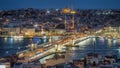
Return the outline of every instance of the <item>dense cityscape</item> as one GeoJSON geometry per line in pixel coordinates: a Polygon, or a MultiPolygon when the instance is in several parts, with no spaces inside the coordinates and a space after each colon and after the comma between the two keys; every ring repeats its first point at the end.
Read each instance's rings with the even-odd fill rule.
{"type": "MultiPolygon", "coordinates": [[[[8,68],[56,68],[85,68],[114,68],[116,67],[119,68],[119,52],[120,50],[115,49],[119,47],[120,43],[120,35],[119,37],[120,31],[120,19],[120,10],[110,9],[112,10],[96,10],[90,9],[86,10],[74,9],[74,10],[68,7],[67,8],[59,9],[35,9],[31,8],[15,10],[1,11],[0,14],[0,35],[1,39],[0,41],[2,45],[0,46],[3,46],[0,51],[0,55],[1,59],[0,58],[1,65],[5,65],[8,68]],[[110,47],[101,49],[96,46],[100,45],[100,40],[97,43],[97,38],[103,41],[107,40],[107,44],[105,45],[104,43],[104,46],[110,45],[112,46],[112,41],[114,46],[116,46],[117,47],[111,47],[112,49],[108,48],[110,47]],[[86,41],[84,40],[92,40],[92,43],[87,43],[87,46],[88,45],[92,45],[91,48],[85,49],[78,49],[77,51],[76,47],[79,48],[84,48],[80,46],[85,46],[86,44],[82,42],[86,41]],[[79,54],[75,55],[73,55],[80,52],[78,51],[83,51],[84,55],[79,54]],[[21,42],[19,42],[23,40],[26,41],[24,39],[28,39],[25,43],[21,42]],[[13,46],[15,47],[8,47],[8,45],[11,46],[15,45],[13,46]],[[117,51],[118,53],[114,54],[114,50],[115,52],[117,51]],[[9,43],[5,44],[6,41],[11,43],[9,43]],[[103,51],[104,49],[106,54],[106,56],[103,51]],[[102,53],[98,53],[100,50],[101,52],[102,53]],[[18,45],[17,45],[13,43],[17,43],[18,45]],[[113,50],[113,53],[110,52],[113,50]],[[18,44],[22,43],[21,45],[18,44]],[[108,55],[107,54],[111,53],[108,55]]],[[[101,46],[103,45],[101,42],[101,46]]]]}
{"type": "MultiPolygon", "coordinates": [[[[1,5],[2,2],[8,5],[3,5],[3,8],[0,6],[0,68],[120,68],[120,9],[80,9],[74,8],[70,6],[65,7],[56,9],[52,7],[50,8],[44,8],[39,9],[35,8],[25,8],[25,7],[17,9],[9,9],[8,11],[8,8],[10,8],[7,3],[3,1],[0,1],[1,5]],[[7,6],[7,10],[2,10],[6,7],[7,6]]],[[[22,4],[23,6],[31,4],[29,3],[25,3],[27,4],[22,4]]],[[[16,5],[15,7],[11,6],[11,8],[15,8],[18,4],[14,4],[16,5]]],[[[62,5],[62,0],[61,0],[60,4],[62,5]]],[[[56,1],[56,5],[53,6],[58,6],[56,1]]],[[[54,0],[50,2],[51,4],[54,0]]],[[[71,2],[73,1],[69,2],[67,3],[73,3],[71,2]]],[[[42,3],[39,5],[42,6],[42,3]]],[[[106,6],[107,8],[107,4],[106,2],[106,6]]],[[[46,5],[50,6],[50,4],[46,5]]],[[[10,4],[11,2],[8,1],[10,4]]],[[[36,2],[34,5],[37,4],[36,2]]],[[[15,0],[15,3],[17,3],[15,0]]],[[[32,0],[29,1],[32,2],[32,0]]]]}
{"type": "MultiPolygon", "coordinates": [[[[26,35],[31,33],[32,35],[36,33],[37,32],[39,32],[44,29],[44,31],[48,31],[48,32],[52,30],[53,32],[55,28],[56,29],[64,29],[69,32],[71,32],[72,20],[72,15],[74,14],[69,13],[65,13],[64,14],[63,9],[40,9],[42,10],[29,8],[27,9],[14,10],[6,11],[1,11],[0,14],[0,23],[1,31],[1,35],[10,34],[14,35],[21,34],[26,35]],[[28,33],[26,32],[25,34],[25,30],[26,30],[28,30],[28,33]],[[9,28],[9,30],[7,33],[7,28],[9,28]],[[29,32],[30,29],[31,32],[29,32]]],[[[74,15],[74,23],[75,21],[74,25],[76,32],[84,33],[88,32],[92,32],[95,28],[96,29],[95,31],[111,27],[113,27],[117,28],[117,26],[119,31],[119,26],[120,26],[119,22],[120,14],[120,10],[89,10],[85,10],[75,9],[76,13],[74,15]]],[[[70,10],[68,7],[67,10],[70,10]]]]}

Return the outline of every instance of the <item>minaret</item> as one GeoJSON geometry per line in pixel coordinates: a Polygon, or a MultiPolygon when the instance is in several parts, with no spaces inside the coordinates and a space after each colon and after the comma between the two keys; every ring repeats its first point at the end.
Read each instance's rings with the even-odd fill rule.
{"type": "Polygon", "coordinates": [[[73,41],[72,45],[74,46],[75,41],[76,37],[75,25],[74,16],[76,13],[77,12],[73,10],[72,9],[70,13],[72,14],[72,26],[73,38],[72,43],[73,41]]]}
{"type": "Polygon", "coordinates": [[[74,14],[77,13],[73,10],[71,11],[72,17],[72,32],[75,33],[75,29],[74,20],[74,14]]]}
{"type": "Polygon", "coordinates": [[[62,12],[63,12],[64,15],[65,13],[65,20],[64,21],[65,29],[67,29],[67,20],[66,15],[70,13],[71,9],[68,7],[66,8],[64,8],[62,12]]]}

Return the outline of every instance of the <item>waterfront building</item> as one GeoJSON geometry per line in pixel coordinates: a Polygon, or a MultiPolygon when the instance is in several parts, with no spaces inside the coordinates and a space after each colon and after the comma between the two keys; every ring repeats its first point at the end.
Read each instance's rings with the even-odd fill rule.
{"type": "Polygon", "coordinates": [[[16,28],[2,28],[2,32],[6,32],[6,34],[14,36],[12,35],[18,35],[20,32],[20,28],[18,27],[14,27],[16,28]]]}
{"type": "Polygon", "coordinates": [[[55,34],[64,34],[66,31],[67,30],[61,29],[51,29],[51,31],[55,34]]]}
{"type": "Polygon", "coordinates": [[[35,33],[35,28],[23,28],[21,32],[22,34],[27,35],[34,35],[35,33]]]}

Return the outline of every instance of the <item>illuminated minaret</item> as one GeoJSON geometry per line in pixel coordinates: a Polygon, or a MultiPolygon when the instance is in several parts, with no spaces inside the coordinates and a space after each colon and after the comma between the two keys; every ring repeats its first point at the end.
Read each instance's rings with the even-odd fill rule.
{"type": "Polygon", "coordinates": [[[72,28],[71,28],[73,33],[74,32],[75,32],[74,19],[74,15],[76,14],[76,10],[75,12],[74,10],[69,8],[65,8],[64,10],[63,8],[63,12],[65,15],[65,21],[64,22],[65,26],[65,30],[67,26],[66,25],[67,23],[66,18],[66,14],[70,14],[68,13],[72,14],[72,28]]]}
{"type": "Polygon", "coordinates": [[[71,10],[72,18],[72,32],[75,33],[75,29],[74,18],[74,14],[77,13],[73,10],[71,10]]]}
{"type": "Polygon", "coordinates": [[[75,21],[74,16],[76,13],[77,12],[73,10],[72,9],[70,13],[72,14],[72,30],[73,34],[72,45],[74,46],[75,41],[76,37],[76,33],[75,26],[75,21]]]}
{"type": "Polygon", "coordinates": [[[70,13],[71,9],[68,7],[66,8],[64,8],[62,12],[65,14],[65,21],[64,19],[65,30],[67,27],[67,19],[66,21],[67,17],[66,19],[66,14],[70,13]]]}

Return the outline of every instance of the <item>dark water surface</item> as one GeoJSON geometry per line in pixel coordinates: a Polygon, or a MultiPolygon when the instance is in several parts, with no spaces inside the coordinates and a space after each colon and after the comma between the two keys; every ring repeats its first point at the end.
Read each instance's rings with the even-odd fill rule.
{"type": "Polygon", "coordinates": [[[48,41],[48,39],[38,38],[30,38],[16,39],[10,37],[8,38],[1,38],[0,36],[0,57],[2,57],[14,54],[17,52],[27,49],[27,47],[26,46],[31,43],[36,43],[40,44],[44,43],[48,41]]]}
{"type": "Polygon", "coordinates": [[[103,56],[108,55],[118,55],[116,56],[120,57],[120,39],[117,38],[109,39],[105,37],[98,37],[92,38],[92,37],[88,39],[79,43],[79,45],[78,43],[79,47],[74,47],[72,48],[73,50],[72,56],[74,60],[75,59],[83,58],[89,53],[95,53],[103,55],[103,56]]]}

